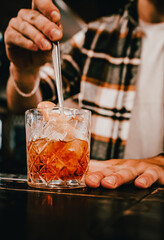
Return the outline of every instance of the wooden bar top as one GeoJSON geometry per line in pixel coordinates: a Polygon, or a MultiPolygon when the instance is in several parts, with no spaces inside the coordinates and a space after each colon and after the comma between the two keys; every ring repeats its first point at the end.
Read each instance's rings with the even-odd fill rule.
{"type": "Polygon", "coordinates": [[[153,240],[163,240],[164,234],[163,224],[164,220],[164,188],[154,185],[150,188],[145,190],[136,188],[131,184],[123,186],[115,190],[103,189],[104,188],[93,189],[87,188],[70,190],[44,190],[31,188],[27,186],[26,175],[8,174],[1,173],[0,176],[0,218],[1,236],[4,236],[4,239],[41,239],[68,239],[88,240],[93,239],[108,240],[112,239],[153,240]]]}

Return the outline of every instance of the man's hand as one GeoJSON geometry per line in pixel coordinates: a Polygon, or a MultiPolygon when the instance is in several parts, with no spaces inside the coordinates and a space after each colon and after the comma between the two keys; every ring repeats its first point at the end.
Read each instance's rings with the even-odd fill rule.
{"type": "Polygon", "coordinates": [[[52,2],[51,0],[34,0],[32,3],[33,9],[21,9],[18,13],[17,17],[11,19],[5,33],[5,39],[6,49],[7,55],[10,61],[14,64],[16,68],[20,69],[24,68],[28,70],[32,70],[39,67],[45,63],[49,59],[50,55],[50,51],[52,47],[52,42],[60,40],[62,37],[62,27],[60,23],[60,12],[52,2]]]}
{"type": "Polygon", "coordinates": [[[31,108],[36,107],[38,103],[42,100],[42,94],[39,87],[32,96],[26,98],[22,96],[17,91],[15,86],[24,93],[30,93],[35,87],[37,83],[38,79],[38,75],[40,67],[46,63],[52,60],[51,58],[52,42],[60,40],[62,37],[62,27],[60,23],[60,12],[53,3],[52,0],[33,0],[32,5],[32,9],[21,9],[18,13],[17,17],[11,19],[5,33],[5,42],[7,55],[11,63],[10,76],[7,85],[7,97],[8,105],[11,110],[15,112],[23,112],[27,109],[31,108]]]}
{"type": "Polygon", "coordinates": [[[152,184],[156,182],[163,185],[164,183],[164,157],[158,156],[153,158],[147,159],[140,159],[130,160],[120,159],[118,160],[114,159],[105,161],[101,161],[91,160],[90,162],[89,169],[88,173],[86,177],[86,183],[89,187],[96,188],[100,186],[100,185],[105,188],[114,189],[122,185],[133,181],[135,186],[141,188],[149,188],[152,184]]]}

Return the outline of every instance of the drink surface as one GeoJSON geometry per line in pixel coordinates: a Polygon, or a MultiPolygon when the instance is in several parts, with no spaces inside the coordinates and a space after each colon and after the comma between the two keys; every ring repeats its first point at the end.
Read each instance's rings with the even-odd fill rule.
{"type": "Polygon", "coordinates": [[[81,180],[83,176],[87,170],[89,159],[89,147],[87,141],[76,139],[69,141],[58,141],[50,140],[43,138],[44,139],[39,139],[30,142],[27,146],[27,165],[28,181],[32,182],[36,182],[40,180],[44,181],[44,182],[48,183],[53,180],[61,180],[65,181],[72,180],[81,180]]]}

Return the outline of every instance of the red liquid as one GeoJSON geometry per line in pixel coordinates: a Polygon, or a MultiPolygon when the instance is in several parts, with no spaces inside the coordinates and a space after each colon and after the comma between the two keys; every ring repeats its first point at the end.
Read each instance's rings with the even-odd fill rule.
{"type": "Polygon", "coordinates": [[[64,181],[76,179],[76,180],[80,180],[83,176],[87,169],[88,164],[89,160],[89,147],[87,142],[83,140],[75,139],[71,141],[67,142],[61,141],[56,141],[44,139],[37,139],[39,140],[32,141],[28,144],[27,149],[27,158],[28,178],[30,181],[35,182],[38,180],[42,179],[48,183],[52,180],[64,180],[64,181]]]}

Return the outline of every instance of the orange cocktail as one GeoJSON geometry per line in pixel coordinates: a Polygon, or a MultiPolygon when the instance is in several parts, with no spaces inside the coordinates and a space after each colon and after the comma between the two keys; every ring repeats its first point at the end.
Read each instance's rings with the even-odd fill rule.
{"type": "Polygon", "coordinates": [[[62,108],[54,108],[52,109],[48,109],[44,112],[38,109],[27,111],[26,116],[27,161],[27,166],[28,184],[33,187],[50,188],[60,188],[85,187],[85,175],[87,171],[90,157],[90,112],[85,110],[62,108]]]}

